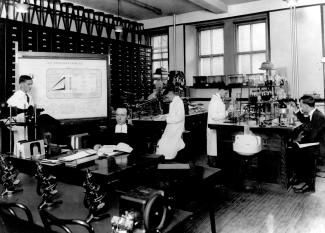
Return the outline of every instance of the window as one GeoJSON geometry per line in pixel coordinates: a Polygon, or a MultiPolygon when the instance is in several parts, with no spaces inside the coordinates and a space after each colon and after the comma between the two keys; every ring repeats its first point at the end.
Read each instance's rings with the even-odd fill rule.
{"type": "Polygon", "coordinates": [[[266,22],[254,22],[256,23],[242,24],[238,24],[236,32],[237,48],[237,72],[241,74],[258,73],[263,72],[259,69],[262,62],[266,61],[266,22]]]}
{"type": "Polygon", "coordinates": [[[165,35],[159,35],[151,37],[152,47],[153,51],[152,56],[152,67],[154,73],[157,68],[161,68],[162,67],[166,69],[167,72],[168,70],[168,34],[163,34],[165,35]]]}
{"type": "Polygon", "coordinates": [[[200,75],[206,76],[213,75],[224,75],[224,32],[223,28],[213,28],[215,29],[201,30],[199,34],[199,71],[200,75]]]}

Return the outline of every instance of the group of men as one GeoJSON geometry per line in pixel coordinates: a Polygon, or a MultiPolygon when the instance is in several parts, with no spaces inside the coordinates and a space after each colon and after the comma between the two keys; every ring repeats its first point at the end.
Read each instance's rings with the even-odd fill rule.
{"type": "MultiPolygon", "coordinates": [[[[298,193],[311,191],[315,191],[315,161],[320,159],[322,154],[325,153],[325,118],[324,114],[315,108],[315,99],[309,95],[304,95],[299,100],[299,107],[294,105],[296,109],[295,113],[298,119],[302,124],[294,130],[292,145],[292,155],[290,158],[294,173],[294,181],[293,189],[298,193]],[[310,143],[314,143],[319,142],[320,146],[314,144],[301,148],[301,144],[310,143]]],[[[167,101],[170,101],[169,111],[165,118],[167,124],[163,134],[158,142],[158,147],[156,153],[164,155],[166,159],[170,160],[175,159],[177,153],[185,147],[185,143],[182,139],[182,134],[184,130],[185,118],[184,104],[181,98],[175,94],[175,90],[173,85],[169,85],[166,89],[163,94],[167,101]]],[[[128,111],[126,107],[121,106],[116,109],[116,125],[108,127],[104,137],[97,139],[104,144],[117,144],[120,142],[126,143],[136,150],[137,144],[137,136],[132,126],[127,123],[128,111]]],[[[23,74],[19,79],[19,89],[7,101],[8,105],[22,109],[26,109],[33,104],[33,100],[30,94],[33,82],[32,77],[23,74]]],[[[220,93],[214,94],[208,108],[208,124],[226,118],[227,112],[220,93]]],[[[207,129],[207,154],[212,158],[217,155],[216,136],[210,129],[207,129]]],[[[27,137],[22,133],[23,127],[15,127],[15,141],[24,139],[27,137]]],[[[17,115],[18,120],[22,122],[21,116],[17,115]]]]}
{"type": "MultiPolygon", "coordinates": [[[[158,143],[157,153],[164,155],[166,159],[174,159],[176,156],[178,151],[184,148],[185,145],[182,139],[182,134],[184,130],[185,116],[184,104],[180,97],[175,94],[175,88],[173,85],[169,85],[165,90],[163,94],[166,100],[170,102],[169,109],[169,113],[163,117],[166,119],[167,125],[163,134],[158,143]]],[[[116,125],[110,126],[107,129],[100,137],[94,139],[97,143],[104,144],[113,144],[115,145],[121,142],[125,143],[132,147],[136,153],[137,149],[137,136],[132,126],[127,123],[128,117],[128,109],[124,106],[120,106],[116,108],[116,125]]],[[[34,103],[31,95],[31,91],[33,83],[32,77],[23,74],[19,79],[19,89],[9,98],[7,102],[9,106],[18,108],[19,109],[26,109],[34,103]]],[[[25,127],[19,126],[12,128],[14,133],[14,142],[27,139],[26,131],[25,127]]],[[[25,122],[24,114],[18,114],[16,120],[20,122],[25,122]]]]}

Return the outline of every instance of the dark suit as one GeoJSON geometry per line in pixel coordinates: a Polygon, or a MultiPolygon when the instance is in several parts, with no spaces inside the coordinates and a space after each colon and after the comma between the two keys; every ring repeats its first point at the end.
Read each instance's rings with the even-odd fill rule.
{"type": "Polygon", "coordinates": [[[127,133],[116,133],[115,131],[115,127],[116,125],[109,126],[103,138],[102,139],[102,144],[106,144],[107,145],[111,144],[112,145],[116,145],[121,142],[127,144],[133,148],[137,147],[136,146],[136,136],[134,131],[134,127],[131,125],[127,124],[127,133]]]}
{"type": "Polygon", "coordinates": [[[300,122],[304,123],[296,129],[295,132],[296,136],[298,133],[303,132],[303,138],[301,139],[301,143],[319,142],[323,138],[324,134],[325,122],[325,118],[324,114],[317,109],[313,112],[311,122],[309,116],[305,116],[299,111],[296,115],[300,122]]]}
{"type": "Polygon", "coordinates": [[[323,113],[316,109],[313,113],[311,121],[309,116],[304,116],[300,111],[296,115],[297,117],[303,124],[296,128],[294,132],[294,138],[296,138],[301,132],[303,137],[297,142],[302,143],[307,143],[320,142],[320,146],[315,146],[300,148],[298,146],[294,146],[293,160],[294,170],[297,178],[303,181],[309,185],[313,190],[315,183],[316,160],[319,159],[321,154],[320,151],[324,144],[322,143],[324,139],[325,131],[325,117],[323,113]]]}

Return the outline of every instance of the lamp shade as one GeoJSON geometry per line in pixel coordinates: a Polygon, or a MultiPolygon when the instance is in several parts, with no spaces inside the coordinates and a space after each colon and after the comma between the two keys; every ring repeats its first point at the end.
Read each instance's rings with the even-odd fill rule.
{"type": "Polygon", "coordinates": [[[272,62],[268,61],[262,63],[260,68],[258,69],[263,70],[274,70],[274,66],[272,62]]]}
{"type": "Polygon", "coordinates": [[[121,25],[117,25],[116,27],[115,25],[115,32],[121,33],[122,31],[123,33],[123,27],[121,25]]]}
{"type": "Polygon", "coordinates": [[[20,3],[16,3],[15,8],[16,6],[16,11],[19,13],[27,13],[28,11],[29,5],[24,3],[23,2],[22,0],[20,3]]]}

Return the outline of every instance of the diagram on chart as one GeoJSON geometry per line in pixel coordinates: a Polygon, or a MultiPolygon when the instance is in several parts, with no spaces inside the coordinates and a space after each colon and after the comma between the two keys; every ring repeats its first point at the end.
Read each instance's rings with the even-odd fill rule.
{"type": "Polygon", "coordinates": [[[71,81],[72,77],[70,76],[64,76],[56,83],[55,84],[52,88],[52,91],[56,91],[71,90],[71,81]]]}
{"type": "Polygon", "coordinates": [[[101,70],[97,69],[63,68],[48,68],[46,74],[46,92],[47,98],[52,99],[72,99],[76,98],[81,99],[100,98],[102,94],[102,83],[101,70]]]}

